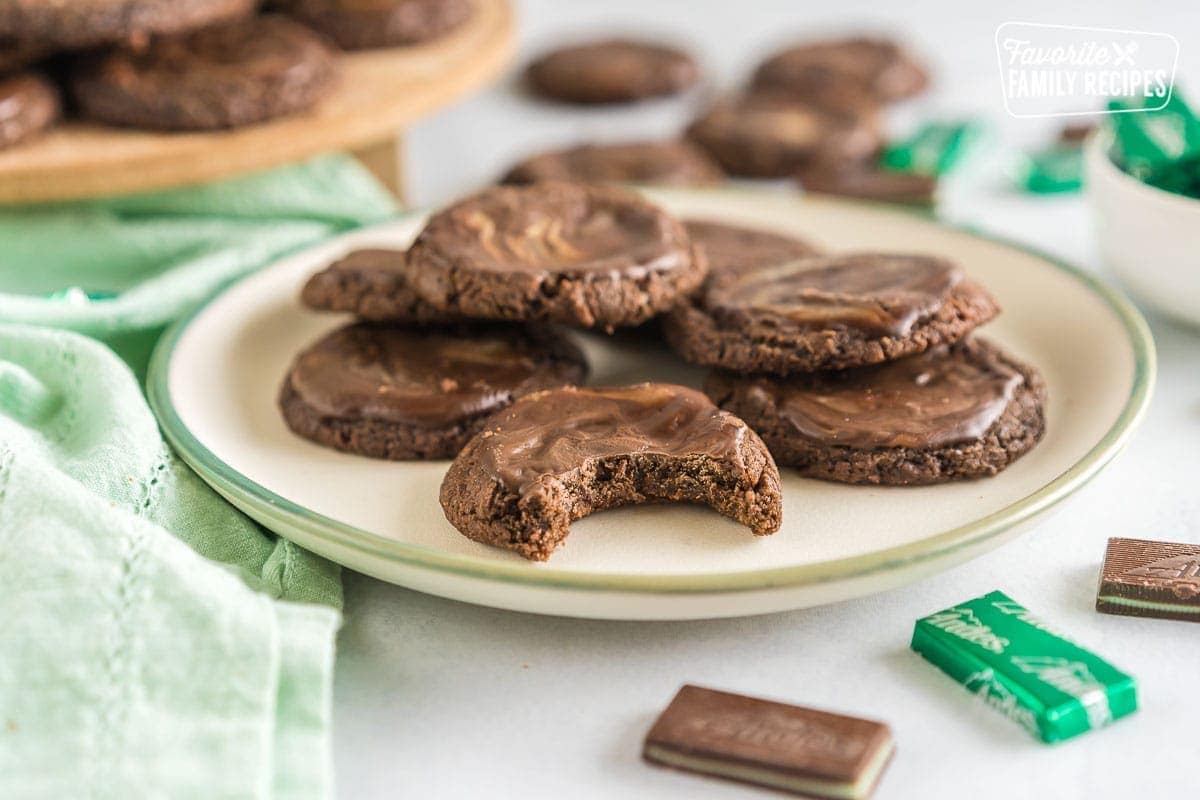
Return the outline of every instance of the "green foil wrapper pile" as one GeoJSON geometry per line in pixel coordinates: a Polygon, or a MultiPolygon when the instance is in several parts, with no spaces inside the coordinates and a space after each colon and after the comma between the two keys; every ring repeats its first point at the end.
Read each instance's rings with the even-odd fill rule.
{"type": "Polygon", "coordinates": [[[1152,186],[1176,194],[1200,198],[1200,120],[1176,90],[1161,109],[1144,110],[1146,103],[1140,100],[1117,99],[1109,103],[1112,112],[1113,142],[1110,154],[1114,162],[1131,175],[1152,186]]]}
{"type": "Polygon", "coordinates": [[[1137,688],[1135,679],[1070,641],[1002,592],[995,591],[916,621],[911,647],[988,705],[1012,719],[1045,742],[1060,741],[1103,726],[1137,710],[1137,688]]]}

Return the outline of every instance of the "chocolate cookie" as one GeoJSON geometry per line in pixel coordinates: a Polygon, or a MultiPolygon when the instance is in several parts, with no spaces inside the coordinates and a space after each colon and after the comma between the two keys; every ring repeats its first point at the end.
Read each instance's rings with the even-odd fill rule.
{"type": "Polygon", "coordinates": [[[512,550],[529,559],[544,561],[566,537],[571,522],[597,511],[617,506],[662,501],[705,504],[750,528],[757,535],[771,534],[779,528],[782,512],[779,473],[763,442],[742,420],[715,407],[701,392],[672,384],[646,383],[623,387],[560,389],[529,395],[490,419],[484,429],[464,447],[447,472],[441,488],[441,503],[448,520],[469,539],[512,550]]]}
{"type": "Polygon", "coordinates": [[[60,93],[53,83],[39,73],[25,72],[0,79],[0,148],[6,148],[35,136],[51,126],[59,117],[61,110],[60,93]]]}
{"type": "Polygon", "coordinates": [[[455,204],[433,216],[410,249],[404,275],[424,300],[449,313],[473,318],[560,322],[604,330],[640,324],[665,310],[700,285],[705,273],[704,259],[694,253],[682,224],[633,192],[608,186],[543,181],[526,187],[492,187],[455,204]]]}
{"type": "Polygon", "coordinates": [[[938,182],[935,176],[884,169],[876,165],[864,163],[844,163],[840,164],[819,164],[811,165],[797,173],[796,178],[806,193],[826,194],[880,202],[916,206],[930,206],[934,205],[938,182]]]}
{"type": "Polygon", "coordinates": [[[1031,449],[1044,433],[1045,383],[1036,370],[1010,357],[993,344],[975,339],[952,346],[939,346],[923,354],[874,367],[780,378],[715,372],[706,383],[706,392],[723,408],[744,418],[764,439],[779,464],[796,467],[807,477],[857,484],[921,485],[995,475],[1031,449]]]}
{"type": "Polygon", "coordinates": [[[762,269],[714,274],[694,301],[677,306],[663,323],[666,340],[688,361],[737,371],[783,374],[869,365],[919,353],[940,344],[955,342],[1000,312],[997,303],[983,288],[965,279],[960,268],[945,259],[918,255],[850,254],[805,259],[762,269]]]}
{"type": "Polygon", "coordinates": [[[929,81],[928,73],[911,55],[895,42],[879,39],[858,37],[839,40],[814,42],[787,48],[768,58],[756,71],[752,84],[757,88],[790,90],[803,93],[820,84],[835,85],[841,84],[866,90],[881,102],[895,101],[916,95],[925,89],[929,81]]]}
{"type": "Polygon", "coordinates": [[[150,34],[172,34],[248,15],[254,10],[259,0],[0,0],[0,36],[23,41],[32,41],[68,48],[76,48],[111,42],[144,40],[150,34]]]}
{"type": "Polygon", "coordinates": [[[22,40],[6,37],[0,37],[0,73],[9,73],[27,66],[51,55],[58,49],[46,43],[28,40],[22,40]]]}
{"type": "Polygon", "coordinates": [[[534,92],[544,97],[562,102],[582,104],[622,103],[678,93],[695,84],[699,79],[699,68],[692,57],[678,49],[649,42],[617,39],[573,45],[552,51],[532,63],[526,71],[526,81],[534,92]]]}
{"type": "Polygon", "coordinates": [[[471,15],[470,0],[280,0],[278,7],[330,38],[343,49],[356,50],[402,46],[424,42],[441,36],[465,22],[471,15]]]}
{"type": "Polygon", "coordinates": [[[878,121],[872,116],[857,116],[837,113],[798,101],[782,93],[759,92],[721,100],[687,128],[687,136],[705,148],[731,174],[750,177],[788,177],[812,160],[840,161],[865,159],[877,152],[882,142],[878,121]]]}
{"type": "Polygon", "coordinates": [[[775,265],[818,254],[819,249],[802,240],[757,228],[745,227],[704,220],[686,220],[684,224],[691,241],[706,256],[710,276],[731,271],[742,271],[775,265]]]}
{"type": "Polygon", "coordinates": [[[410,286],[403,273],[406,252],[397,250],[365,249],[349,253],[309,279],[303,288],[301,298],[304,304],[316,310],[352,313],[360,319],[371,321],[409,323],[452,322],[455,318],[423,300],[410,286]]]}
{"type": "Polygon", "coordinates": [[[759,92],[781,96],[801,105],[811,106],[837,115],[864,120],[870,122],[882,112],[883,104],[871,91],[857,84],[843,80],[833,81],[815,76],[804,79],[798,79],[786,85],[752,88],[751,93],[759,92]]]}
{"type": "Polygon", "coordinates": [[[268,15],[178,36],[154,39],[144,50],[122,49],[80,62],[74,73],[74,95],[86,116],[108,123],[163,130],[197,130],[227,128],[247,125],[310,108],[336,85],[337,72],[333,54],[322,38],[300,24],[281,15],[268,15]]]}
{"type": "Polygon", "coordinates": [[[546,153],[526,159],[509,170],[502,182],[509,184],[524,184],[548,180],[631,183],[667,185],[711,185],[725,181],[725,176],[719,165],[702,149],[687,141],[664,141],[580,146],[546,153]]]}
{"type": "Polygon", "coordinates": [[[482,426],[486,418],[524,394],[583,381],[588,368],[581,352],[565,338],[543,328],[493,325],[463,325],[429,329],[359,323],[338,329],[299,354],[282,386],[279,401],[285,421],[294,433],[328,447],[365,456],[398,460],[452,458],[482,426]]]}

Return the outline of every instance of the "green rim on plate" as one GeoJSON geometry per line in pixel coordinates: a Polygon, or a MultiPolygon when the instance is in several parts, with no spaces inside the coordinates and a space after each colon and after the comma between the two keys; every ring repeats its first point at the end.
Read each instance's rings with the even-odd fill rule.
{"type": "MultiPolygon", "coordinates": [[[[1067,470],[1040,489],[983,518],[918,541],[847,558],[795,566],[702,575],[644,575],[578,571],[554,571],[523,563],[509,563],[469,555],[453,554],[390,539],[310,511],[247,479],[220,459],[195,438],[176,413],[168,385],[169,365],[178,340],[194,318],[221,293],[215,295],[169,329],[154,350],[147,381],[148,398],[166,437],[186,463],[228,500],[271,529],[295,529],[331,544],[415,568],[490,581],[500,581],[537,587],[661,594],[735,592],[794,587],[853,579],[944,557],[997,536],[1046,510],[1083,486],[1121,450],[1145,412],[1150,400],[1156,372],[1156,356],[1152,337],[1146,321],[1127,298],[1088,273],[1033,248],[972,229],[938,223],[947,227],[1033,255],[1074,278],[1105,302],[1123,324],[1134,354],[1133,386],[1120,414],[1099,442],[1067,470]]],[[[878,208],[877,204],[840,202],[850,205],[878,208]]],[[[730,193],[727,189],[701,191],[730,193]]],[[[908,213],[888,208],[888,213],[908,213]]]]}

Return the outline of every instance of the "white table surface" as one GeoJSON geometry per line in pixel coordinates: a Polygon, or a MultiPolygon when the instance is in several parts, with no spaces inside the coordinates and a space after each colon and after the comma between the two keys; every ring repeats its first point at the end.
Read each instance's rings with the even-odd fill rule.
{"type": "MultiPolygon", "coordinates": [[[[639,758],[641,738],[681,683],[690,682],[886,720],[895,732],[899,749],[875,796],[879,798],[1072,798],[1200,796],[1200,625],[1100,615],[1092,607],[1106,537],[1124,536],[1200,542],[1200,334],[1150,316],[1161,360],[1158,387],[1148,418],[1123,456],[1056,514],[1007,547],[916,585],[826,608],[736,620],[677,623],[613,623],[530,616],[443,600],[347,573],[346,625],[340,636],[335,690],[334,745],[338,795],[343,798],[665,798],[774,796],[759,790],[647,766],[639,758]],[[1057,746],[1045,746],[974,699],[907,648],[914,619],[999,587],[1140,679],[1142,709],[1132,718],[1057,746]]],[[[919,1],[892,5],[846,0],[802,11],[799,1],[541,1],[520,3],[523,58],[562,36],[625,30],[665,31],[697,51],[717,84],[736,83],[768,46],[794,35],[869,28],[895,30],[917,45],[935,67],[939,86],[898,121],[971,113],[989,120],[997,134],[990,157],[955,184],[944,214],[1021,240],[1102,272],[1091,243],[1086,210],[1079,198],[1030,198],[1007,189],[998,170],[1012,148],[1050,134],[1056,121],[1020,121],[1003,116],[992,35],[1000,21],[1015,20],[1173,32],[1181,42],[1180,70],[1200,100],[1200,11],[1191,3],[1063,2],[958,3],[919,1]]],[[[417,203],[438,204],[495,177],[507,163],[537,147],[591,137],[665,136],[681,127],[700,97],[617,111],[574,112],[533,104],[503,85],[423,124],[410,136],[410,168],[417,203]]]]}

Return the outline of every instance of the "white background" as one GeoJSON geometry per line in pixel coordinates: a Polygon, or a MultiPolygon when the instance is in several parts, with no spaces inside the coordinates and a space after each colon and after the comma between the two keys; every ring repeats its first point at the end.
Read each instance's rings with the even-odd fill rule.
{"type": "MultiPolygon", "coordinates": [[[[610,623],[529,616],[440,600],[348,573],[346,623],[340,638],[335,691],[335,768],[341,798],[662,798],[774,796],[763,791],[650,767],[638,758],[643,734],[681,683],[691,682],[877,718],[893,726],[899,749],[876,798],[1075,798],[1200,796],[1200,625],[1099,615],[1092,608],[1105,539],[1116,535],[1200,543],[1200,334],[1151,316],[1161,361],[1157,393],[1145,424],[1124,455],[1057,514],[1008,547],[914,586],[832,607],[740,620],[679,623],[610,623]],[[906,647],[914,619],[999,587],[1140,679],[1142,711],[1110,728],[1055,746],[1042,745],[995,712],[987,710],[906,647]]],[[[1194,2],[1139,4],[1130,2],[884,3],[849,0],[814,5],[790,0],[519,2],[520,61],[561,38],[630,30],[663,34],[696,50],[714,86],[735,86],[767,49],[792,37],[861,30],[894,31],[913,44],[933,66],[938,84],[930,96],[897,114],[897,128],[926,117],[977,116],[990,122],[994,135],[987,155],[956,180],[942,214],[1027,242],[1099,271],[1082,199],[1029,197],[1008,189],[1002,170],[1015,148],[1050,135],[1056,123],[1005,118],[993,37],[997,24],[1013,20],[1171,32],[1181,40],[1180,74],[1200,101],[1200,10],[1194,2]]],[[[436,205],[494,178],[513,160],[543,145],[675,133],[704,98],[699,96],[614,111],[572,112],[523,99],[510,81],[422,124],[410,137],[409,165],[415,203],[436,205]]]]}

